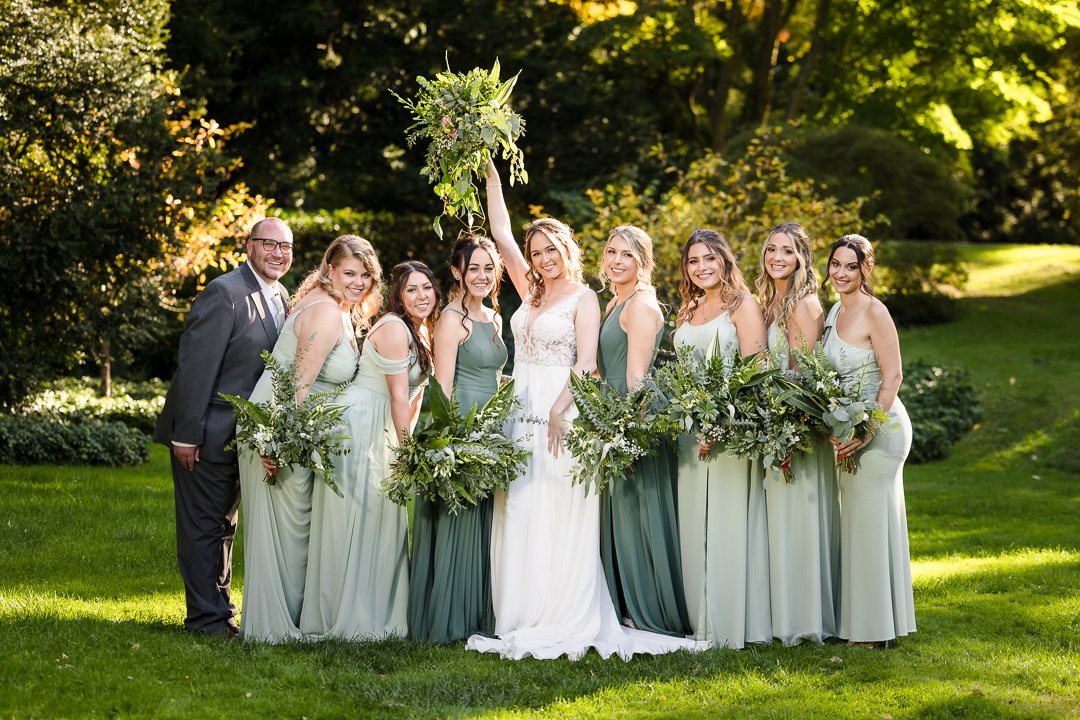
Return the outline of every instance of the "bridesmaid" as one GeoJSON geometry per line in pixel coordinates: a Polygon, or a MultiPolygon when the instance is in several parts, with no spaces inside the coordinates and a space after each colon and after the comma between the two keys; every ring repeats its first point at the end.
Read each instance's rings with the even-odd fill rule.
{"type": "MultiPolygon", "coordinates": [[[[797,453],[788,459],[794,480],[786,483],[782,476],[768,471],[765,483],[769,540],[772,623],[773,635],[789,647],[807,639],[820,643],[836,633],[836,599],[839,576],[839,500],[832,448],[824,440],[812,454],[797,453]]],[[[780,368],[798,372],[798,367],[788,349],[794,347],[811,350],[822,336],[824,312],[817,296],[818,284],[810,239],[805,229],[797,223],[783,223],[771,229],[762,248],[756,287],[764,307],[770,353],[780,368]]]]}
{"type": "Polygon", "coordinates": [[[354,639],[407,635],[408,572],[407,511],[387,499],[381,488],[390,460],[390,446],[413,428],[419,413],[423,386],[432,366],[430,338],[438,297],[432,272],[421,262],[406,262],[393,267],[387,311],[368,333],[354,383],[358,390],[346,415],[347,433],[353,440],[353,452],[344,458],[338,484],[345,497],[339,497],[325,485],[316,485],[312,505],[312,533],[300,629],[309,636],[354,639]]]}
{"type": "MultiPolygon", "coordinates": [[[[679,525],[687,604],[695,639],[738,649],[749,643],[771,641],[768,533],[760,464],[719,452],[707,463],[698,459],[699,451],[709,447],[685,435],[680,444],[678,473],[679,525]]],[[[760,306],[751,295],[728,244],[718,231],[700,228],[692,233],[682,251],[681,305],[673,340],[676,347],[690,346],[702,359],[715,353],[751,355],[765,348],[766,330],[760,306]]]]}
{"type": "MultiPolygon", "coordinates": [[[[410,637],[430,643],[448,643],[467,639],[474,634],[494,634],[490,556],[494,498],[489,497],[455,515],[449,514],[438,500],[416,499],[413,522],[409,612],[410,637]]],[[[451,271],[456,285],[435,328],[434,360],[435,378],[446,394],[455,393],[463,414],[483,405],[495,394],[508,353],[501,336],[498,296],[502,267],[500,257],[489,237],[465,235],[456,241],[451,254],[451,271]],[[483,305],[485,298],[491,298],[492,308],[483,305]]]]}
{"type": "Polygon", "coordinates": [[[842,505],[840,536],[840,604],[838,635],[852,645],[875,647],[916,631],[903,482],[903,466],[911,445],[913,427],[897,394],[902,378],[902,363],[897,330],[885,305],[873,297],[869,279],[875,264],[873,249],[866,238],[854,234],[843,236],[833,244],[828,261],[829,278],[841,301],[831,309],[825,324],[824,350],[844,382],[863,382],[876,397],[878,405],[889,414],[891,427],[880,436],[843,443],[833,437],[838,457],[858,454],[858,475],[840,472],[839,482],[842,505]]]}
{"type": "MultiPolygon", "coordinates": [[[[245,639],[278,642],[302,636],[298,626],[304,594],[314,476],[313,471],[297,466],[278,469],[246,448],[240,448],[240,473],[244,504],[245,582],[240,632],[245,639]],[[276,477],[276,485],[266,485],[263,479],[267,471],[276,477]]],[[[357,328],[364,328],[379,307],[381,269],[371,245],[359,236],[345,235],[334,240],[325,252],[319,268],[306,277],[294,296],[295,304],[284,323],[273,353],[283,369],[298,366],[297,403],[301,403],[312,393],[326,392],[352,379],[357,366],[357,328]]],[[[251,395],[252,402],[264,402],[272,396],[272,375],[266,370],[251,395]]]]}
{"type": "MultiPolygon", "coordinates": [[[[601,499],[601,555],[611,597],[619,616],[638,629],[682,637],[691,631],[684,596],[676,504],[676,463],[673,448],[665,443],[655,453],[639,458],[631,476],[612,483],[601,499]]],[[[598,364],[601,375],[622,395],[640,386],[653,364],[664,330],[664,318],[650,279],[654,265],[651,238],[642,230],[631,225],[614,228],[607,240],[600,277],[602,283],[611,285],[615,295],[608,304],[600,329],[598,364]]]]}

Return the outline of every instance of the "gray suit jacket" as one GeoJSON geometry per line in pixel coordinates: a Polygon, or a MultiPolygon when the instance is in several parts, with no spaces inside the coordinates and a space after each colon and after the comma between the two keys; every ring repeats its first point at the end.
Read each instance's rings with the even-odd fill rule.
{"type": "Polygon", "coordinates": [[[177,370],[167,394],[165,404],[155,429],[154,440],[170,446],[172,441],[201,446],[200,458],[221,464],[236,462],[235,450],[225,451],[224,446],[234,438],[236,421],[230,404],[218,395],[222,392],[248,398],[265,367],[260,352],[273,348],[278,335],[271,308],[267,307],[252,269],[246,263],[211,281],[193,302],[179,345],[177,370]]]}

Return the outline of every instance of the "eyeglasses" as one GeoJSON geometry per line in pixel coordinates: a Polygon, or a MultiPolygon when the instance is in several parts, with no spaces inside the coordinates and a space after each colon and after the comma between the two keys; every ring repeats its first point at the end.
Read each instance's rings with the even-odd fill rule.
{"type": "Polygon", "coordinates": [[[293,243],[261,238],[250,238],[250,242],[257,243],[266,252],[271,253],[279,249],[283,255],[287,255],[291,254],[293,250],[293,243]]]}

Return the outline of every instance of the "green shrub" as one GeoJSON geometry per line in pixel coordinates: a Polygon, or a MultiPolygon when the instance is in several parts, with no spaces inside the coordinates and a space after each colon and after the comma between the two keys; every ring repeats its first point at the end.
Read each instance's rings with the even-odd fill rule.
{"type": "Polygon", "coordinates": [[[155,422],[162,409],[167,385],[163,380],[140,382],[114,381],[112,386],[113,394],[109,397],[102,397],[97,394],[98,380],[88,377],[76,378],[64,378],[44,384],[42,390],[30,397],[20,410],[24,414],[61,421],[92,420],[119,422],[147,434],[152,434],[155,422]]]}
{"type": "Polygon", "coordinates": [[[961,262],[958,248],[954,245],[927,241],[911,242],[886,241],[876,244],[875,253],[878,265],[874,273],[875,291],[889,309],[895,323],[903,327],[930,325],[951,321],[958,317],[959,305],[951,294],[963,287],[967,280],[967,274],[961,262]]]}
{"type": "Polygon", "coordinates": [[[863,212],[870,217],[880,214],[886,217],[893,237],[917,239],[958,240],[963,237],[960,220],[965,211],[970,188],[963,182],[956,158],[939,147],[932,153],[913,142],[890,131],[854,125],[839,128],[806,128],[797,132],[798,140],[785,154],[793,175],[825,184],[841,203],[868,196],[863,212]]]}
{"type": "Polygon", "coordinates": [[[981,419],[981,408],[975,388],[968,379],[968,373],[963,369],[944,368],[922,361],[916,361],[905,365],[905,377],[900,393],[913,425],[913,443],[908,459],[911,464],[946,458],[952,445],[981,419]]]}
{"type": "Polygon", "coordinates": [[[0,415],[0,464],[19,465],[47,464],[52,465],[91,465],[130,466],[142,464],[148,460],[150,438],[143,432],[119,422],[108,422],[92,419],[63,420],[31,414],[27,415],[0,415]]]}

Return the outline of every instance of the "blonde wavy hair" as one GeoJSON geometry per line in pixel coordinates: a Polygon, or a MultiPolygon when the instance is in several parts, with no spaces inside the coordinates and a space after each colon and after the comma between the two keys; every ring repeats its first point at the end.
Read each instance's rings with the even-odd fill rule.
{"type": "Polygon", "coordinates": [[[812,244],[808,233],[801,224],[786,221],[771,228],[762,246],[759,256],[759,273],[755,283],[755,288],[761,301],[767,325],[774,319],[781,329],[786,329],[787,323],[795,309],[803,298],[817,292],[819,285],[815,270],[812,244]],[[784,295],[780,300],[774,317],[770,317],[770,310],[777,296],[777,288],[774,280],[767,271],[765,262],[766,250],[771,239],[780,234],[785,234],[791,241],[795,252],[797,264],[784,295]]]}
{"type": "Polygon", "coordinates": [[[344,295],[333,287],[330,272],[332,266],[337,266],[346,259],[353,258],[359,260],[372,278],[372,286],[361,301],[352,307],[350,314],[358,336],[369,327],[370,321],[378,312],[382,304],[382,269],[375,251],[369,241],[356,235],[343,235],[332,241],[325,252],[318,268],[307,275],[293,295],[293,305],[314,289],[319,287],[340,304],[344,301],[344,295]]]}
{"type": "Polygon", "coordinates": [[[679,289],[681,301],[676,320],[677,325],[689,321],[705,296],[704,292],[694,284],[687,270],[690,248],[697,244],[703,244],[721,260],[721,284],[720,294],[723,307],[733,312],[741,303],[744,296],[750,292],[729,244],[720,232],[707,228],[700,228],[692,232],[681,253],[681,280],[679,289]]]}
{"type": "MultiPolygon", "coordinates": [[[[625,225],[617,227],[609,233],[604,250],[606,256],[607,247],[614,238],[622,239],[627,245],[637,265],[636,290],[655,293],[655,289],[652,284],[652,275],[655,265],[653,254],[653,239],[643,230],[633,225],[625,225]]],[[[602,289],[607,289],[611,281],[602,262],[598,278],[601,283],[602,289]]]]}
{"type": "Polygon", "coordinates": [[[523,243],[523,251],[528,267],[526,277],[529,282],[529,298],[534,307],[539,307],[546,289],[543,276],[535,270],[530,253],[531,239],[538,234],[543,234],[554,244],[562,258],[567,276],[578,283],[584,283],[584,275],[581,259],[582,253],[571,228],[565,223],[553,218],[545,217],[534,220],[526,231],[523,243]]]}

